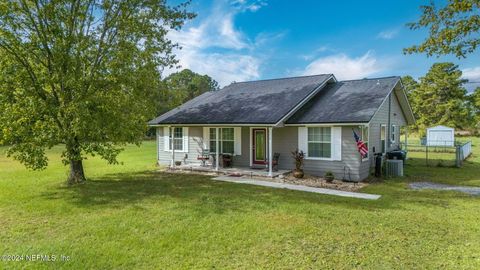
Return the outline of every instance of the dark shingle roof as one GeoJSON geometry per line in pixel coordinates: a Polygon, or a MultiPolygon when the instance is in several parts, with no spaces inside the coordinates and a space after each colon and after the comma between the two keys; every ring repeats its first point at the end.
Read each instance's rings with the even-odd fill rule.
{"type": "Polygon", "coordinates": [[[369,122],[384,100],[400,79],[399,77],[387,77],[385,78],[356,80],[348,81],[342,81],[329,84],[323,89],[318,94],[287,120],[287,124],[327,123],[346,123],[369,122]]]}
{"type": "Polygon", "coordinates": [[[287,78],[246,82],[234,83],[218,91],[210,92],[205,93],[178,107],[150,121],[149,125],[162,124],[272,124],[278,122],[298,104],[322,84],[334,76],[330,74],[323,74],[321,75],[287,78]]]}

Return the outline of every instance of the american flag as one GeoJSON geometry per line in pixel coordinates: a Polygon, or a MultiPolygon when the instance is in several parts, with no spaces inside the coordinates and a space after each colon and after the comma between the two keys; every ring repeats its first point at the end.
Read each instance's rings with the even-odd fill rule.
{"type": "Polygon", "coordinates": [[[361,140],[354,130],[352,130],[354,135],[355,141],[356,141],[358,150],[362,157],[362,158],[366,158],[368,155],[368,149],[364,142],[361,140]]]}

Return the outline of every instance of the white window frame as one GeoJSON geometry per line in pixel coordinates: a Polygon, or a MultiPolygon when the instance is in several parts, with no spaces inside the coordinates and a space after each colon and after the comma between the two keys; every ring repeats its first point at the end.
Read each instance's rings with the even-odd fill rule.
{"type": "Polygon", "coordinates": [[[171,140],[172,136],[171,137],[170,131],[172,130],[175,135],[175,129],[177,128],[181,128],[182,130],[182,150],[176,149],[175,148],[175,152],[183,153],[187,153],[188,151],[188,127],[180,127],[176,126],[178,127],[165,127],[164,132],[166,134],[162,135],[166,138],[164,141],[165,145],[164,146],[164,151],[168,152],[172,152],[172,144],[171,140]]]}
{"type": "Polygon", "coordinates": [[[334,151],[333,146],[333,127],[329,126],[312,126],[307,128],[306,148],[305,159],[314,160],[326,160],[330,161],[333,160],[334,151]],[[309,148],[308,150],[309,144],[310,142],[319,143],[330,143],[330,157],[313,157],[309,156],[309,148]],[[322,141],[309,141],[308,138],[308,130],[311,128],[329,128],[330,130],[330,142],[322,141]]]}
{"type": "Polygon", "coordinates": [[[396,131],[397,125],[392,124],[391,126],[391,130],[390,139],[391,143],[396,143],[396,131]]]}
{"type": "Polygon", "coordinates": [[[382,143],[382,135],[384,136],[383,145],[384,146],[380,145],[380,147],[381,153],[384,154],[387,152],[387,146],[388,134],[387,124],[381,124],[380,127],[380,144],[383,144],[382,143]],[[383,131],[382,133],[382,129],[383,127],[383,131]]]}
{"type": "MultiPolygon", "coordinates": [[[[219,137],[218,139],[220,150],[219,154],[227,154],[234,155],[235,153],[235,128],[233,127],[218,127],[219,131],[218,133],[219,137]],[[233,153],[224,153],[223,150],[223,142],[225,141],[229,141],[233,142],[233,153]],[[223,135],[222,137],[223,131],[223,129],[232,129],[233,135],[233,140],[223,140],[223,135]]],[[[211,131],[214,130],[216,132],[214,127],[210,127],[209,129],[208,127],[209,137],[208,148],[210,152],[212,151],[210,145],[211,147],[211,143],[214,142],[216,143],[216,140],[211,138],[211,131]]]]}
{"type": "Polygon", "coordinates": [[[367,157],[363,158],[362,156],[362,161],[366,161],[369,160],[370,156],[370,151],[369,138],[370,130],[368,125],[361,125],[363,126],[359,126],[360,131],[361,139],[362,140],[365,145],[366,143],[367,149],[367,157]],[[367,129],[367,136],[365,136],[365,129],[367,129]]]}

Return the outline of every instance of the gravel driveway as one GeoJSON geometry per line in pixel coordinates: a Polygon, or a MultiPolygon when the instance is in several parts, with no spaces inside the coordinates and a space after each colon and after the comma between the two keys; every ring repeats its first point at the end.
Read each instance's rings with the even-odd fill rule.
{"type": "Polygon", "coordinates": [[[429,182],[414,182],[409,184],[410,188],[417,190],[424,189],[444,190],[451,191],[456,191],[465,193],[473,195],[480,196],[480,187],[458,186],[448,185],[444,184],[440,184],[429,182]]]}

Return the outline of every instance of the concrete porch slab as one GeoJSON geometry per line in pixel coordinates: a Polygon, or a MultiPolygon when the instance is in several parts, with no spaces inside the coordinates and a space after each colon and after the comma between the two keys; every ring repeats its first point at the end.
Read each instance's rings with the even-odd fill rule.
{"type": "Polygon", "coordinates": [[[213,180],[244,184],[248,184],[276,188],[280,188],[308,192],[337,196],[355,198],[373,200],[380,199],[381,195],[363,193],[342,191],[338,190],[305,186],[283,183],[270,182],[252,178],[237,177],[223,176],[213,178],[213,180]]]}
{"type": "MultiPolygon", "coordinates": [[[[219,168],[218,174],[233,175],[237,175],[241,176],[252,177],[256,176],[259,177],[268,177],[268,171],[265,169],[256,169],[244,167],[234,167],[230,168],[219,168]]],[[[215,169],[210,166],[203,166],[192,164],[194,165],[184,165],[176,166],[174,170],[191,171],[203,172],[212,173],[216,173],[215,169]]],[[[272,172],[272,178],[278,177],[278,176],[287,174],[291,171],[287,170],[278,170],[272,172]]]]}

